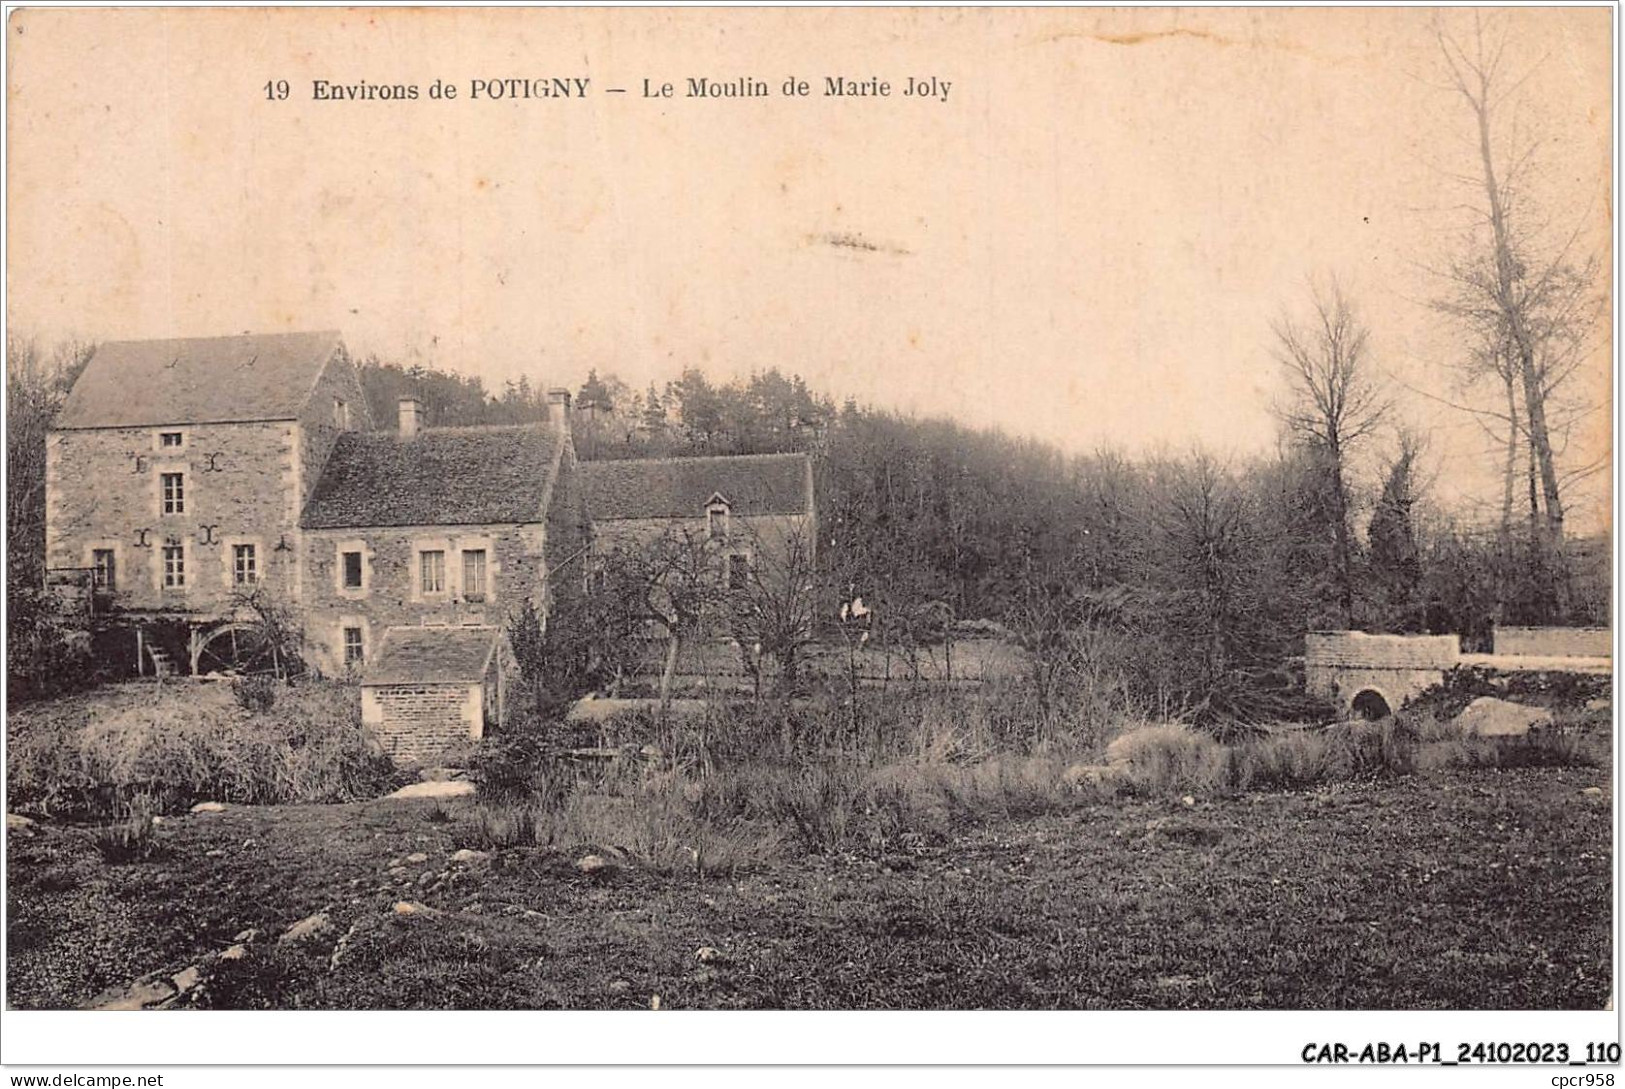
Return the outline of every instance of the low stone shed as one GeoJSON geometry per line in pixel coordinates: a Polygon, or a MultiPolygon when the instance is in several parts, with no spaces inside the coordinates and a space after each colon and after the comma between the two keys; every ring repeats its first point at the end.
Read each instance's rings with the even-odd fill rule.
{"type": "Polygon", "coordinates": [[[451,748],[482,737],[487,728],[499,728],[506,719],[508,684],[518,671],[504,630],[488,626],[413,626],[387,629],[378,651],[361,682],[362,720],[397,763],[412,764],[431,762],[451,748]]]}

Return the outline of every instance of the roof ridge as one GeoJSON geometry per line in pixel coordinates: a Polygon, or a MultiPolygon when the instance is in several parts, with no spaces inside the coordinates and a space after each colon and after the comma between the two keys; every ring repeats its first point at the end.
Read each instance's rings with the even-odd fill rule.
{"type": "Polygon", "coordinates": [[[811,458],[810,453],[803,451],[739,454],[724,454],[684,455],[649,458],[628,458],[584,459],[579,461],[579,466],[620,465],[641,465],[687,463],[714,460],[736,461],[746,459],[791,458],[811,458]]]}

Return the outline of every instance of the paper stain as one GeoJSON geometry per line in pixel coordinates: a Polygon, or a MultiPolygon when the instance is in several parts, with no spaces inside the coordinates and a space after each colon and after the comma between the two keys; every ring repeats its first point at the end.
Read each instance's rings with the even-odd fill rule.
{"type": "Polygon", "coordinates": [[[840,249],[862,253],[868,253],[910,256],[912,252],[902,247],[887,243],[875,242],[856,232],[826,232],[816,236],[809,236],[808,242],[826,245],[840,249]]]}

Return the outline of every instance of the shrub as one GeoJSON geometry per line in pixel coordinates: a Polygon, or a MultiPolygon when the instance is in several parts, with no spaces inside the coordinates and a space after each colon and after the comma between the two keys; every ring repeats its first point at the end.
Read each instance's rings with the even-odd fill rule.
{"type": "Polygon", "coordinates": [[[121,801],[145,793],[161,811],[172,811],[203,799],[255,804],[355,801],[379,796],[399,781],[399,774],[361,725],[355,689],[333,684],[303,684],[282,692],[273,713],[245,712],[221,686],[128,685],[39,705],[8,715],[8,786],[12,806],[60,816],[102,818],[119,814],[121,801]]]}
{"type": "Polygon", "coordinates": [[[94,842],[102,858],[109,863],[120,863],[147,859],[155,850],[155,827],[156,805],[150,795],[138,794],[124,807],[121,818],[96,830],[94,842]]]}
{"type": "Polygon", "coordinates": [[[263,673],[236,678],[232,683],[232,690],[238,705],[248,711],[260,714],[268,713],[275,705],[277,694],[277,686],[275,680],[270,676],[263,673]]]}

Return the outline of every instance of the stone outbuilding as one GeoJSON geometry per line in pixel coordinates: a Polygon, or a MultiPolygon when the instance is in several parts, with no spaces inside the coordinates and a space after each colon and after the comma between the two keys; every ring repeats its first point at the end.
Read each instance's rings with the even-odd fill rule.
{"type": "Polygon", "coordinates": [[[518,670],[504,629],[490,626],[423,626],[389,628],[361,681],[362,719],[394,761],[405,764],[431,762],[451,749],[482,737],[488,728],[501,728],[508,709],[508,687],[518,670]]]}

